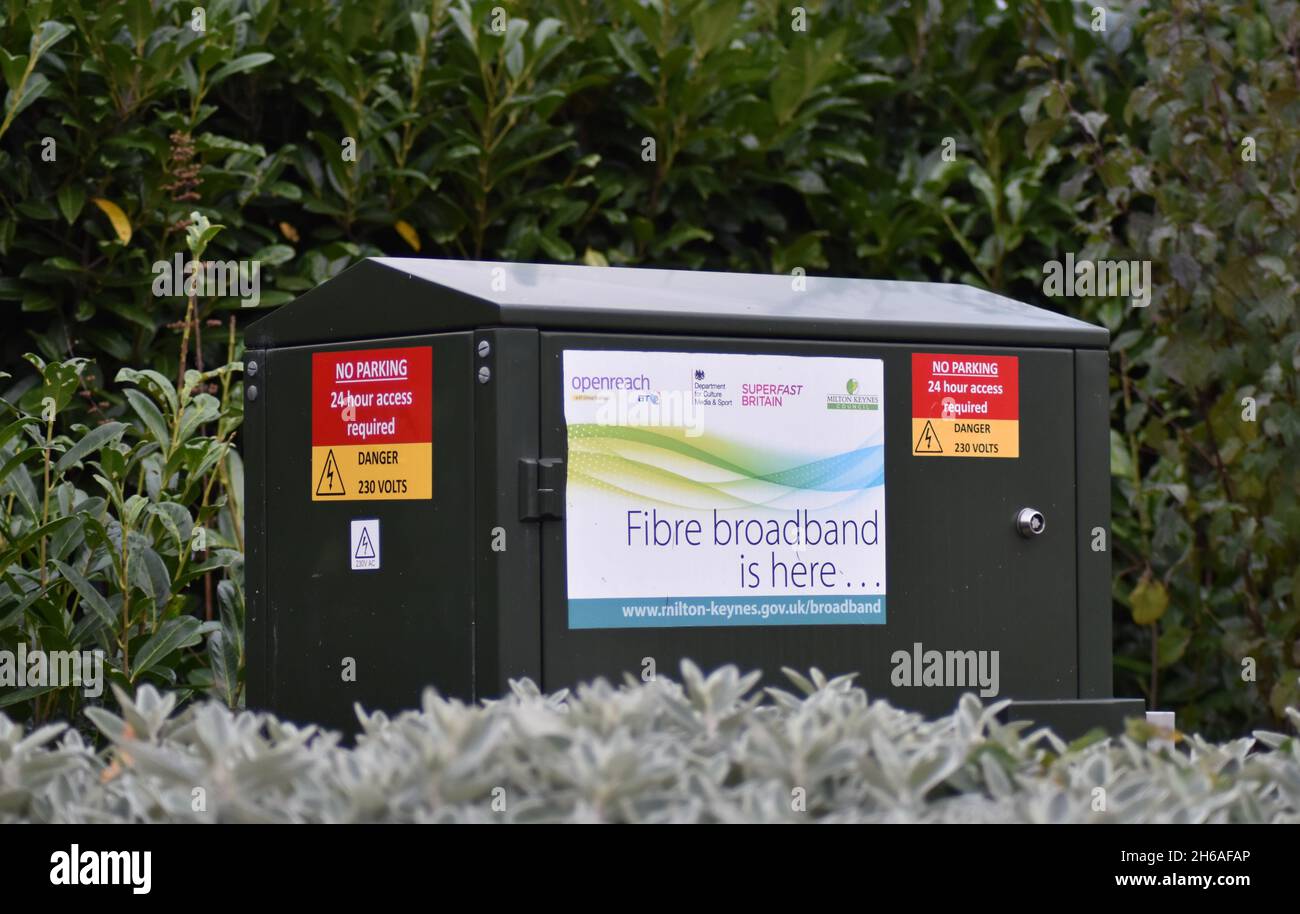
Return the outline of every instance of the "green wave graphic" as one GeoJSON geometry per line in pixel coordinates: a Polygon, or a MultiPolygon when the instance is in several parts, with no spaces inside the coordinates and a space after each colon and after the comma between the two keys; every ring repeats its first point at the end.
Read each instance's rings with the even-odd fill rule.
{"type": "Polygon", "coordinates": [[[685,441],[685,429],[673,429],[663,432],[634,427],[580,423],[568,426],[568,436],[571,448],[575,441],[586,440],[598,441],[603,439],[632,441],[671,451],[735,473],[739,476],[750,478],[778,470],[779,464],[775,462],[769,467],[746,465],[740,462],[751,463],[757,458],[779,461],[778,456],[756,454],[751,449],[726,440],[706,435],[701,436],[692,443],[685,441]]]}
{"type": "MultiPolygon", "coordinates": [[[[864,463],[873,465],[882,463],[884,453],[875,453],[875,448],[866,448],[788,466],[782,465],[790,459],[771,452],[760,451],[718,438],[702,435],[697,446],[684,440],[684,430],[670,430],[674,435],[640,428],[583,423],[569,426],[569,450],[612,441],[627,441],[670,452],[734,474],[737,478],[763,481],[800,488],[820,488],[863,468],[864,463]]],[[[869,479],[854,479],[852,487],[862,488],[879,482],[869,479]]]]}
{"type": "MultiPolygon", "coordinates": [[[[867,448],[760,474],[743,464],[681,440],[644,429],[593,425],[571,426],[568,471],[569,485],[625,495],[674,507],[720,508],[769,506],[796,492],[818,491],[824,498],[841,493],[821,507],[829,507],[853,497],[864,488],[881,483],[871,474],[881,472],[879,448],[867,448]],[[643,458],[627,454],[629,443],[632,451],[648,449],[650,453],[643,458]],[[722,478],[691,478],[691,469],[696,477],[723,474],[722,478]],[[677,463],[676,470],[662,464],[677,463]]],[[[727,450],[748,455],[747,449],[727,445],[727,450]]]]}

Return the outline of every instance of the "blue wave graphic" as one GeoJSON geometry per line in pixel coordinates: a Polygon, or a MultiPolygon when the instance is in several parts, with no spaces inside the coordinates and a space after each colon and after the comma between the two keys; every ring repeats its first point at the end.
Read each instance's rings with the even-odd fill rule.
{"type": "Polygon", "coordinates": [[[882,445],[871,445],[773,473],[758,475],[754,478],[789,487],[809,490],[832,491],[856,491],[884,484],[884,451],[882,445]]]}

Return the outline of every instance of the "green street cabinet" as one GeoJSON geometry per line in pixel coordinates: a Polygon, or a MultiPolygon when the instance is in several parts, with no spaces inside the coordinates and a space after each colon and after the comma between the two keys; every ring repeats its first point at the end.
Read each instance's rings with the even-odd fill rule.
{"type": "Polygon", "coordinates": [[[467,700],[498,696],[524,676],[550,691],[590,680],[678,676],[681,662],[762,670],[767,684],[786,684],[781,668],[854,675],[871,695],[927,713],[948,712],[963,691],[1013,703],[1004,713],[1075,733],[1143,714],[1141,700],[1112,698],[1107,330],[961,284],[371,257],[250,326],[246,354],[247,693],[249,705],[301,721],[355,730],[354,705],[391,711],[417,706],[424,687],[467,700]]]}

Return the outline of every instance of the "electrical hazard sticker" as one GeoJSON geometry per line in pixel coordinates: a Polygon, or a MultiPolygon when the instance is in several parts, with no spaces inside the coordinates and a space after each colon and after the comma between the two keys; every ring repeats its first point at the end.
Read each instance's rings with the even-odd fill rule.
{"type": "Polygon", "coordinates": [[[380,566],[380,555],[379,520],[375,519],[351,520],[350,531],[350,570],[378,570],[380,566]]]}
{"type": "Polygon", "coordinates": [[[311,500],[316,501],[428,500],[432,498],[432,347],[408,347],[339,352],[319,352],[312,355],[312,445],[311,500]]]}
{"type": "Polygon", "coordinates": [[[916,456],[1019,458],[1019,397],[1018,356],[912,353],[912,453],[916,456]]]}

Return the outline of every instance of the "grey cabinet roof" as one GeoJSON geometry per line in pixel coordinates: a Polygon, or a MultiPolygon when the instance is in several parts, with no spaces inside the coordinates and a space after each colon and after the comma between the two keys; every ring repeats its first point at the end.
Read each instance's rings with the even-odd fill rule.
{"type": "Polygon", "coordinates": [[[541,329],[804,339],[1105,348],[1110,337],[1106,329],[966,285],[806,276],[801,290],[789,275],[370,257],[248,327],[249,348],[369,339],[490,326],[534,327],[541,329]]]}

